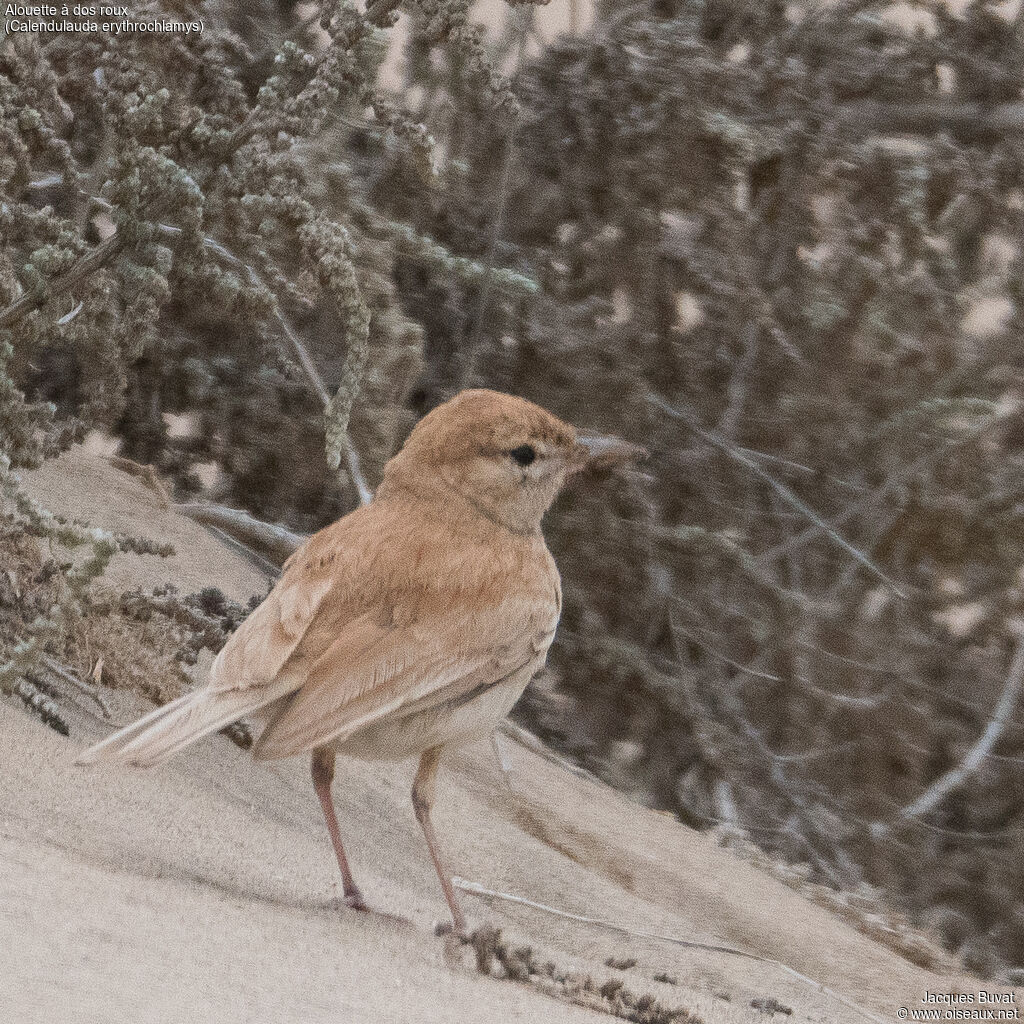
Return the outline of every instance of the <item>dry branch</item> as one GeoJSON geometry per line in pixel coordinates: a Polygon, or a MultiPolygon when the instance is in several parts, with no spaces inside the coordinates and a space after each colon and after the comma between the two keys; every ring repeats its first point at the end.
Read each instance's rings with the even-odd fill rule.
{"type": "Polygon", "coordinates": [[[117,234],[113,234],[88,253],[84,255],[65,273],[47,281],[44,287],[33,291],[23,296],[0,312],[0,328],[8,328],[16,323],[33,310],[43,305],[51,299],[67,291],[112,260],[123,248],[123,239],[117,234]]]}
{"type": "Polygon", "coordinates": [[[173,506],[179,513],[200,523],[216,528],[265,552],[279,566],[306,540],[306,536],[289,530],[285,527],[260,521],[244,511],[214,504],[200,503],[186,503],[173,506]]]}
{"type": "Polygon", "coordinates": [[[168,509],[173,503],[169,493],[160,479],[155,467],[151,464],[144,465],[133,460],[119,456],[112,456],[109,461],[112,466],[122,471],[139,478],[160,497],[162,506],[168,509]]]}
{"type": "MultiPolygon", "coordinates": [[[[480,289],[472,327],[467,341],[460,378],[463,388],[472,385],[480,344],[480,339],[484,321],[487,314],[493,282],[497,246],[504,228],[509,192],[510,173],[516,146],[516,125],[513,121],[505,141],[505,148],[499,174],[498,190],[494,215],[491,223],[484,265],[485,270],[480,289]]],[[[520,51],[520,62],[522,58],[522,45],[520,51]]]]}
{"type": "MultiPolygon", "coordinates": [[[[251,282],[269,295],[272,302],[272,313],[296,360],[305,375],[311,390],[326,411],[332,402],[331,396],[310,354],[285,316],[275,295],[252,266],[242,260],[221,243],[211,238],[204,238],[204,246],[217,254],[234,267],[245,273],[251,282]]],[[[342,446],[350,479],[357,492],[361,504],[367,505],[373,497],[361,469],[361,463],[350,437],[346,436],[342,446]]],[[[181,229],[171,225],[161,224],[157,226],[161,234],[168,236],[181,235],[181,229]]]]}
{"type": "Polygon", "coordinates": [[[105,719],[109,720],[111,716],[110,710],[99,691],[95,686],[87,683],[80,679],[70,670],[48,655],[42,655],[41,661],[49,671],[94,701],[100,709],[105,719]]]}
{"type": "Polygon", "coordinates": [[[727,403],[717,426],[717,431],[722,437],[732,440],[739,425],[750,384],[750,375],[758,356],[760,341],[760,325],[756,323],[749,323],[742,332],[742,353],[736,364],[727,389],[727,403]]]}
{"type": "MultiPolygon", "coordinates": [[[[556,753],[530,732],[509,719],[505,719],[497,727],[495,731],[514,740],[522,746],[573,775],[608,790],[608,785],[590,772],[556,753]]],[[[500,754],[496,753],[497,760],[503,771],[507,771],[500,754]]]]}
{"type": "Polygon", "coordinates": [[[786,555],[791,554],[823,532],[835,531],[869,508],[875,505],[887,494],[919,473],[938,464],[944,457],[968,443],[978,439],[1006,419],[1006,414],[997,414],[956,438],[949,439],[936,449],[927,452],[890,474],[879,487],[848,507],[829,524],[812,526],[786,541],[758,555],[755,561],[761,565],[766,565],[786,555]]]}
{"type": "Polygon", "coordinates": [[[672,417],[681,421],[694,433],[764,481],[784,500],[812,522],[817,529],[825,533],[833,542],[846,551],[859,563],[879,578],[894,594],[902,599],[908,598],[906,592],[867,555],[848,541],[789,488],[740,451],[737,447],[718,435],[702,428],[693,416],[674,407],[656,396],[650,396],[649,400],[672,417]]]}
{"type": "Polygon", "coordinates": [[[865,134],[882,133],[887,135],[910,134],[936,135],[946,133],[958,137],[976,140],[1008,134],[1024,133],[1024,102],[1009,102],[991,106],[979,103],[944,102],[900,104],[867,100],[837,108],[836,120],[865,134]]]}
{"type": "Polygon", "coordinates": [[[522,897],[489,889],[477,883],[454,877],[453,884],[460,889],[488,900],[499,900],[534,909],[565,919],[618,932],[633,938],[668,943],[686,948],[720,953],[752,960],[777,967],[796,979],[822,993],[830,996],[867,1019],[880,1024],[884,1024],[882,1019],[840,993],[805,975],[779,960],[725,945],[697,941],[674,936],[630,929],[611,921],[573,913],[522,897]]]}
{"type": "MultiPolygon", "coordinates": [[[[1003,733],[1015,710],[1024,684],[1024,635],[1018,642],[1005,685],[990,720],[976,742],[972,745],[958,765],[941,776],[910,804],[903,808],[896,816],[898,821],[905,821],[920,817],[935,809],[952,792],[964,784],[990,753],[1003,733]]],[[[876,834],[887,834],[892,826],[880,826],[875,829],[876,834]]]]}

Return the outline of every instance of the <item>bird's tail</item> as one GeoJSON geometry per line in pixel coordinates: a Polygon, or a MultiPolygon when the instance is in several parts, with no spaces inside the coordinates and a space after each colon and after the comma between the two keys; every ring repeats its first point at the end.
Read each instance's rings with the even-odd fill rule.
{"type": "Polygon", "coordinates": [[[280,683],[271,687],[220,689],[205,688],[185,695],[153,711],[83,752],[76,760],[77,764],[84,765],[102,762],[148,767],[161,763],[195,741],[236,721],[243,716],[284,696],[292,687],[280,683]]]}

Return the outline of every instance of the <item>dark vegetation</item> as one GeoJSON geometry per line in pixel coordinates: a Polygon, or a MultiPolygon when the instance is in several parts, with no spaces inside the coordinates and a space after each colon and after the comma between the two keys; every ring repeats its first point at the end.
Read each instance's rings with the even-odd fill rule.
{"type": "Polygon", "coordinates": [[[563,970],[550,960],[542,961],[532,947],[514,945],[504,939],[500,930],[489,925],[476,930],[465,942],[472,947],[477,971],[484,975],[531,985],[553,998],[639,1024],[703,1024],[703,1018],[686,1009],[667,1007],[650,994],[639,994],[629,989],[621,979],[613,978],[601,981],[590,976],[563,970]]]}
{"type": "MultiPolygon", "coordinates": [[[[374,0],[366,16],[344,4],[203,6],[203,36],[11,37],[0,43],[0,442],[12,468],[32,465],[98,426],[119,437],[123,456],[154,467],[180,500],[201,496],[309,532],[352,507],[419,414],[468,383],[521,393],[581,424],[622,434],[653,449],[645,475],[576,492],[552,512],[548,535],[565,577],[565,614],[549,668],[518,713],[551,744],[622,788],[696,826],[745,837],[839,890],[873,886],[913,920],[931,926],[974,972],[1019,979],[1024,967],[1024,633],[1024,386],[1021,243],[1024,230],[1024,28],[998,5],[974,2],[958,13],[900,5],[918,27],[908,29],[892,5],[863,1],[809,6],[710,0],[599,3],[592,29],[550,41],[537,37],[533,7],[513,4],[503,28],[486,35],[467,18],[467,0],[404,0],[404,80],[386,89],[379,74],[397,2],[374,0]]],[[[42,656],[64,656],[90,614],[89,585],[123,539],[56,522],[28,503],[5,461],[5,562],[21,560],[34,536],[85,546],[92,556],[33,569],[54,592],[35,609],[5,585],[0,687],[25,701],[42,656]]]]}

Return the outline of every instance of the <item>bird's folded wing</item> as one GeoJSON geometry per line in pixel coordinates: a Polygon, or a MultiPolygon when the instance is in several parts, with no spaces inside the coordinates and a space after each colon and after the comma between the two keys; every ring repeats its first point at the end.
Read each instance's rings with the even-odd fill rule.
{"type": "Polygon", "coordinates": [[[380,608],[348,624],[317,659],[303,663],[300,647],[284,672],[305,673],[301,685],[262,734],[253,751],[257,757],[270,759],[291,756],[352,733],[374,721],[413,705],[420,711],[451,701],[501,680],[514,671],[542,657],[554,631],[558,609],[554,600],[536,595],[522,595],[486,604],[449,595],[444,601],[422,602],[412,620],[402,625],[384,625],[380,608]]]}
{"type": "Polygon", "coordinates": [[[316,621],[325,598],[336,585],[336,577],[328,572],[313,573],[287,570],[285,574],[268,596],[245,620],[216,658],[210,672],[209,687],[214,690],[256,689],[267,687],[276,682],[283,667],[303,641],[309,629],[316,621]]]}
{"type": "MultiPolygon", "coordinates": [[[[302,685],[301,660],[293,665],[294,656],[305,644],[308,650],[310,628],[323,619],[322,608],[340,603],[336,600],[325,600],[335,586],[338,578],[325,558],[293,566],[264,601],[241,626],[215,660],[207,687],[192,692],[154,711],[83,752],[77,763],[127,763],[143,766],[156,765],[202,737],[264,707],[271,705],[302,685]]],[[[350,643],[375,642],[377,634],[341,603],[351,619],[350,643]]]]}

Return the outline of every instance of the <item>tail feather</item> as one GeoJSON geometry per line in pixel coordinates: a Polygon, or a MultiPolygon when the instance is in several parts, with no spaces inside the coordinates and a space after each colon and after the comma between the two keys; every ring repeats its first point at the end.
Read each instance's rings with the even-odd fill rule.
{"type": "Polygon", "coordinates": [[[157,709],[83,752],[76,760],[76,764],[85,765],[100,762],[148,767],[161,763],[192,743],[236,721],[244,715],[279,699],[294,687],[281,679],[276,685],[268,687],[215,690],[207,688],[188,694],[157,709]]]}

